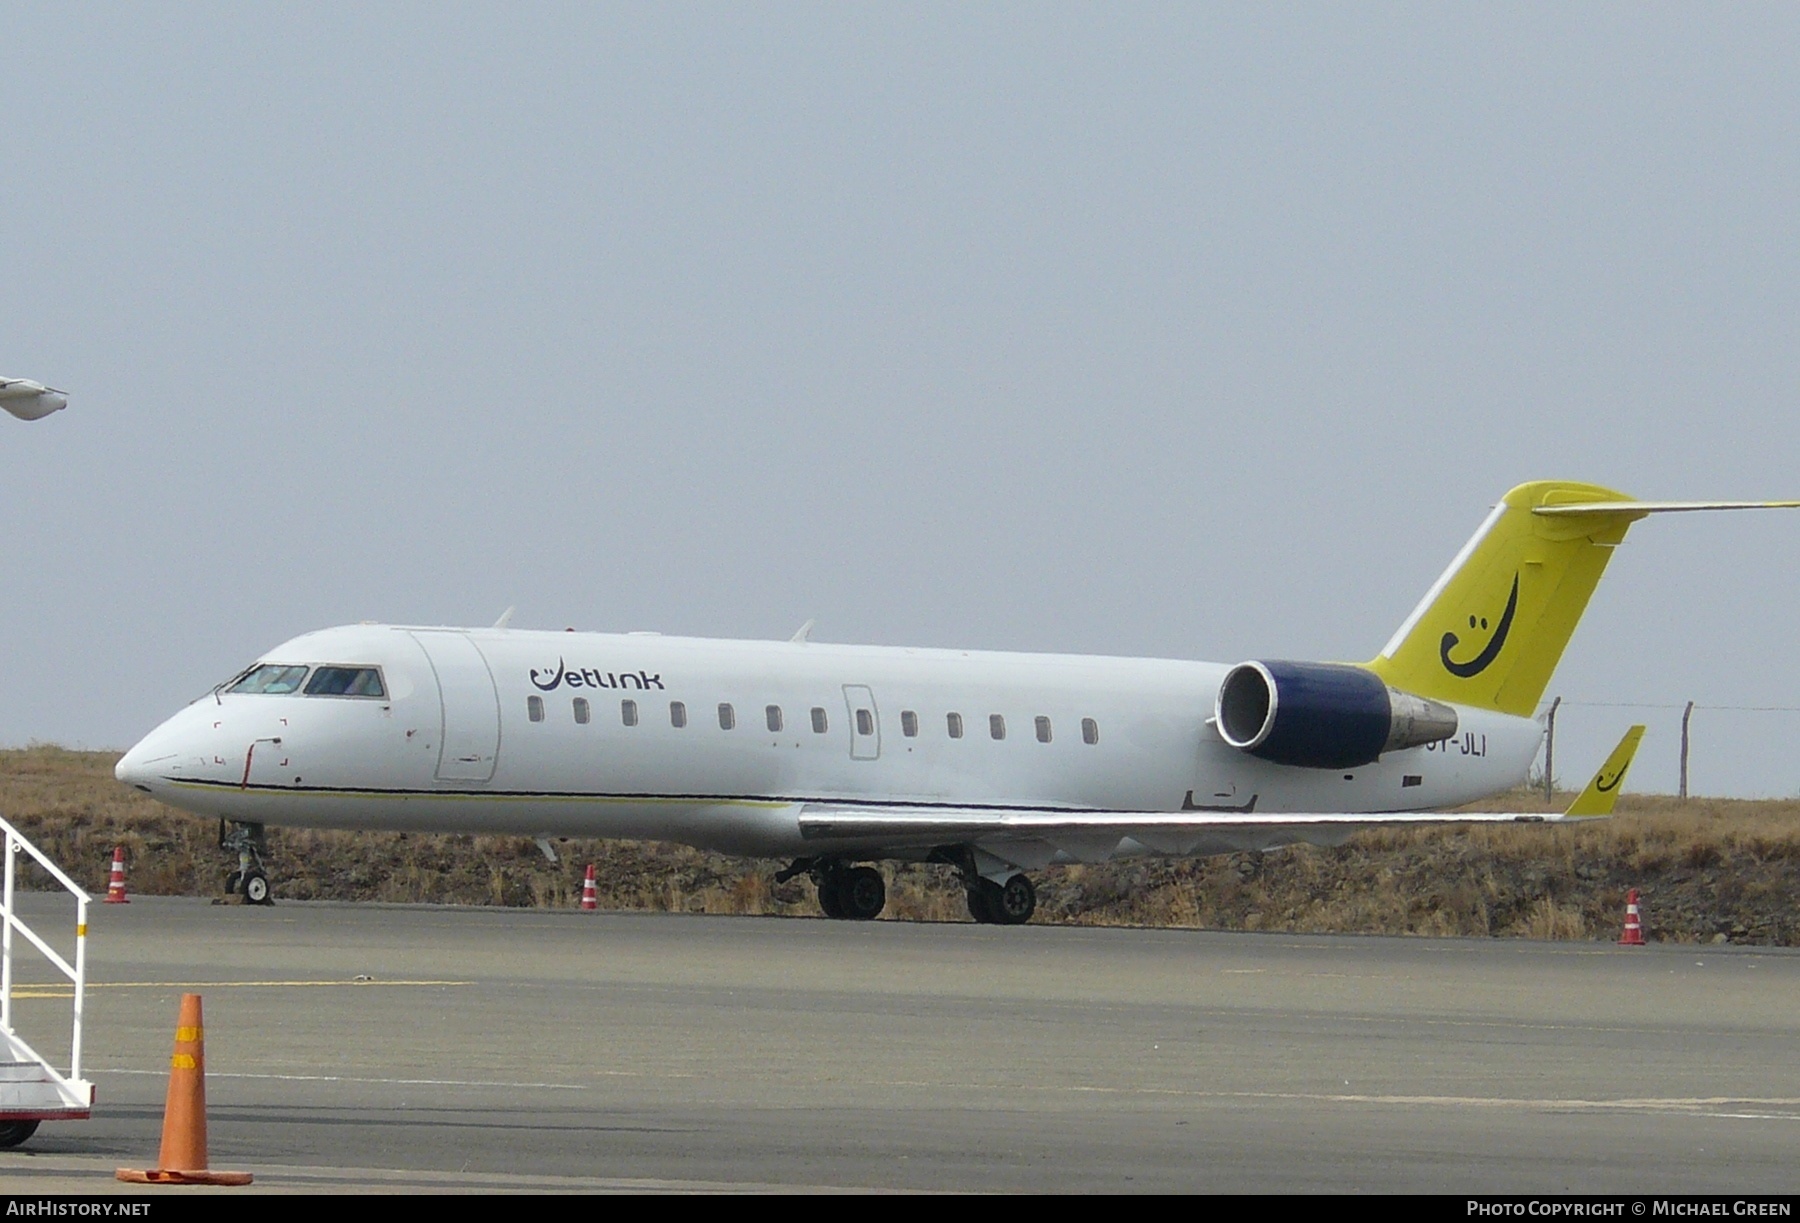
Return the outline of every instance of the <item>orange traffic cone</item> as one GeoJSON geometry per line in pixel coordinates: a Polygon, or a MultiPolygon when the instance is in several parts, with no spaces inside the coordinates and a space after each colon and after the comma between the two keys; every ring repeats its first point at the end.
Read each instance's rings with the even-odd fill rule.
{"type": "Polygon", "coordinates": [[[584,881],[580,909],[584,911],[592,911],[597,910],[597,889],[594,864],[588,864],[584,881]]]}
{"type": "Polygon", "coordinates": [[[103,903],[114,904],[130,903],[126,894],[125,877],[124,852],[123,846],[116,846],[112,864],[107,893],[103,903]]]}
{"type": "Polygon", "coordinates": [[[1625,921],[1622,936],[1619,942],[1620,946],[1646,946],[1641,924],[1639,906],[1639,891],[1633,887],[1628,894],[1625,921]]]}
{"type": "Polygon", "coordinates": [[[209,1171],[207,1165],[207,1144],[204,1072],[204,1038],[200,995],[188,994],[182,997],[168,1089],[158,1168],[148,1170],[118,1169],[116,1175],[119,1181],[150,1184],[245,1185],[253,1181],[250,1173],[209,1171]]]}

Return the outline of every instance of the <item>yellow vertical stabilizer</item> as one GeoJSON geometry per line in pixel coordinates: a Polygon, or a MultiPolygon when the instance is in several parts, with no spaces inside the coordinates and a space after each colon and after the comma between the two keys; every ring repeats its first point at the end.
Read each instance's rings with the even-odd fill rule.
{"type": "Polygon", "coordinates": [[[1565,818],[1594,818],[1607,816],[1612,813],[1625,776],[1646,728],[1644,725],[1634,725],[1629,729],[1598,771],[1565,812],[1565,818]]]}
{"type": "Polygon", "coordinates": [[[1575,482],[1545,481],[1520,485],[1509,492],[1369,667],[1392,686],[1417,695],[1522,716],[1531,716],[1612,553],[1631,523],[1651,512],[1644,504],[1612,490],[1575,482]],[[1574,514],[1544,513],[1555,505],[1580,509],[1574,514]]]}

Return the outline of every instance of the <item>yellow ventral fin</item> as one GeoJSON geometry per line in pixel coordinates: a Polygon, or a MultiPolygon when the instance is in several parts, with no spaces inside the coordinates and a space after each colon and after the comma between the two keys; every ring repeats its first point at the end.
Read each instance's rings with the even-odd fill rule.
{"type": "Polygon", "coordinates": [[[1592,484],[1542,480],[1510,490],[1369,667],[1391,686],[1414,695],[1526,717],[1532,714],[1613,552],[1632,523],[1651,514],[1689,511],[1800,507],[1800,502],[1645,502],[1592,484]]]}
{"type": "Polygon", "coordinates": [[[1645,725],[1634,725],[1629,729],[1598,771],[1564,813],[1565,818],[1596,818],[1608,816],[1612,813],[1624,778],[1646,729],[1645,725]]]}

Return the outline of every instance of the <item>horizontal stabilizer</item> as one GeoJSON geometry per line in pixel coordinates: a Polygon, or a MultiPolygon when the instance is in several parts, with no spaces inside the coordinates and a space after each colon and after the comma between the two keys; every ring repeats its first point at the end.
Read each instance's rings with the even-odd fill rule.
{"type": "Polygon", "coordinates": [[[1800,508],[1800,501],[1665,501],[1661,502],[1625,500],[1541,505],[1533,508],[1534,515],[1550,517],[1572,517],[1606,515],[1629,515],[1637,517],[1655,513],[1756,509],[1800,508]]]}

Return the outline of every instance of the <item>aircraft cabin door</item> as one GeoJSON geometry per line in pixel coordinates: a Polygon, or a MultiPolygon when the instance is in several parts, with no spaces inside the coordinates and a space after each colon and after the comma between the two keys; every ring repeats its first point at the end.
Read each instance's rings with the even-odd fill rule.
{"type": "Polygon", "coordinates": [[[852,759],[873,760],[880,758],[880,730],[878,710],[871,689],[860,685],[844,685],[843,689],[848,707],[851,733],[850,751],[852,759]]]}
{"type": "Polygon", "coordinates": [[[435,776],[444,781],[489,781],[495,772],[500,736],[500,720],[497,690],[485,657],[466,633],[417,631],[410,633],[425,651],[438,681],[442,718],[439,758],[435,776]]]}

